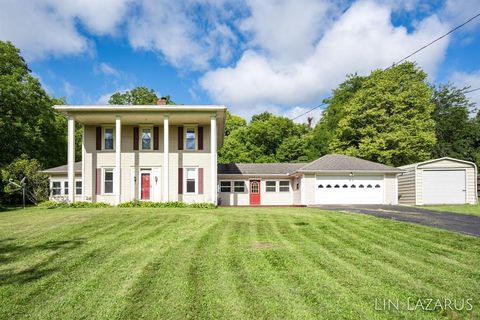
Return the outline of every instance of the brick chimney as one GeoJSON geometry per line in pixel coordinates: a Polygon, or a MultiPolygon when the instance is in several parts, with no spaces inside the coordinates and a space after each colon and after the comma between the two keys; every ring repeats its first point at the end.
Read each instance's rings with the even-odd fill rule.
{"type": "Polygon", "coordinates": [[[157,101],[157,105],[165,105],[167,104],[167,100],[166,97],[162,97],[157,101]]]}

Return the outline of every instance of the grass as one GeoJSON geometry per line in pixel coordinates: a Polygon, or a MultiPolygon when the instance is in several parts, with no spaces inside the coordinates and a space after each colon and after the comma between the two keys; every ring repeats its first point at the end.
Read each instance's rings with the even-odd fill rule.
{"type": "Polygon", "coordinates": [[[467,204],[463,204],[465,205],[443,205],[427,206],[423,207],[423,208],[444,212],[451,212],[463,214],[468,215],[480,216],[480,205],[478,204],[471,205],[467,204]]]}
{"type": "Polygon", "coordinates": [[[392,319],[478,318],[480,314],[480,239],[430,228],[355,214],[336,213],[304,208],[222,208],[214,210],[197,209],[119,208],[89,209],[31,209],[0,212],[0,318],[5,319],[24,318],[47,319],[91,318],[98,319],[249,319],[392,319]],[[472,299],[473,311],[461,310],[409,311],[406,304],[408,298],[415,302],[419,299],[452,299],[460,306],[461,299],[472,299]],[[399,310],[375,310],[375,300],[399,300],[399,310]]]}

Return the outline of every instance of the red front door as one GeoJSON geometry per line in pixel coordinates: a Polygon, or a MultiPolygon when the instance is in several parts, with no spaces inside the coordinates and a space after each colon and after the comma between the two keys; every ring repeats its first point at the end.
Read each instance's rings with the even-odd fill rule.
{"type": "Polygon", "coordinates": [[[260,205],[260,180],[250,180],[250,205],[260,205]]]}
{"type": "Polygon", "coordinates": [[[150,200],[150,173],[142,173],[141,176],[141,199],[144,200],[150,200]]]}

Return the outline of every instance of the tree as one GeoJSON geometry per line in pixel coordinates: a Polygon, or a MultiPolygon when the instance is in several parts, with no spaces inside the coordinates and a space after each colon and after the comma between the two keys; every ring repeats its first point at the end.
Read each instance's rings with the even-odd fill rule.
{"type": "MultiPolygon", "coordinates": [[[[145,87],[141,86],[128,91],[123,92],[125,93],[117,92],[112,95],[109,100],[109,104],[116,105],[156,105],[159,98],[158,97],[153,89],[149,89],[145,87]]],[[[168,99],[171,98],[167,95],[168,99]]]]}
{"type": "MultiPolygon", "coordinates": [[[[258,163],[279,161],[277,158],[277,152],[280,146],[287,138],[295,136],[299,138],[309,130],[305,125],[297,124],[285,117],[276,116],[267,112],[252,117],[252,121],[247,125],[240,126],[229,133],[225,140],[224,145],[219,152],[219,163],[240,162],[251,162],[258,163]]],[[[288,151],[284,148],[279,155],[282,159],[281,161],[297,161],[299,156],[307,154],[305,149],[301,152],[297,150],[295,155],[289,156],[285,155],[288,151]]]]}
{"type": "Polygon", "coordinates": [[[51,107],[58,101],[48,96],[38,80],[32,76],[30,71],[19,50],[9,42],[0,41],[0,164],[0,168],[11,162],[22,154],[26,154],[32,158],[38,159],[44,166],[53,166],[65,163],[67,145],[65,119],[51,107]]]}
{"type": "Polygon", "coordinates": [[[338,128],[332,143],[331,149],[338,152],[386,164],[398,166],[425,160],[430,158],[432,149],[436,142],[435,133],[435,123],[432,116],[435,107],[431,100],[432,92],[426,81],[427,75],[413,63],[406,62],[386,70],[378,70],[374,71],[362,81],[361,87],[344,106],[344,116],[338,123],[338,128]]]}
{"type": "Polygon", "coordinates": [[[313,130],[312,139],[310,139],[309,152],[309,159],[315,159],[331,152],[331,144],[335,136],[339,121],[344,117],[344,110],[345,106],[353,97],[356,92],[360,89],[365,78],[357,75],[358,74],[349,74],[344,82],[339,85],[339,87],[333,90],[332,96],[324,100],[324,103],[328,105],[323,112],[321,118],[313,130]]]}
{"type": "Polygon", "coordinates": [[[235,130],[240,128],[246,126],[246,120],[239,116],[233,114],[228,111],[226,112],[225,131],[225,136],[227,136],[235,130]]]}
{"type": "Polygon", "coordinates": [[[277,149],[276,154],[276,159],[281,162],[303,162],[308,160],[307,151],[306,153],[308,143],[308,139],[306,139],[306,136],[291,136],[285,139],[284,139],[277,149]]]}
{"type": "Polygon", "coordinates": [[[474,123],[469,116],[471,110],[473,110],[474,104],[470,102],[463,92],[467,88],[459,89],[451,85],[441,85],[433,88],[433,101],[435,108],[433,115],[435,122],[435,131],[437,141],[433,149],[433,157],[437,158],[446,156],[475,161],[474,138],[472,134],[474,123]]]}
{"type": "Polygon", "coordinates": [[[8,183],[10,179],[18,183],[20,181],[25,177],[26,187],[26,198],[31,202],[35,204],[48,199],[49,191],[48,175],[39,171],[42,169],[39,161],[35,159],[29,159],[26,155],[22,155],[20,158],[16,159],[10,164],[6,166],[1,170],[1,174],[4,186],[4,192],[11,197],[16,195],[20,197],[22,190],[8,183]]]}

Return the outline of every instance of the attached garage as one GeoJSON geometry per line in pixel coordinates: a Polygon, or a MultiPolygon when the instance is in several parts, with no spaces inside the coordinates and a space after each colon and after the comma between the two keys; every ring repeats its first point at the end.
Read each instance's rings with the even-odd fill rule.
{"type": "Polygon", "coordinates": [[[477,169],[475,164],[471,162],[452,158],[446,157],[400,167],[406,171],[399,178],[399,204],[416,205],[455,204],[475,204],[477,200],[477,169]]]}
{"type": "Polygon", "coordinates": [[[359,176],[339,175],[330,176],[320,175],[316,175],[315,202],[317,204],[384,204],[384,175],[363,175],[359,176]]]}
{"type": "Polygon", "coordinates": [[[326,155],[299,169],[296,173],[301,175],[301,199],[303,205],[350,204],[397,204],[398,195],[397,190],[397,176],[404,171],[397,168],[366,160],[344,155],[335,155],[326,155]]]}

